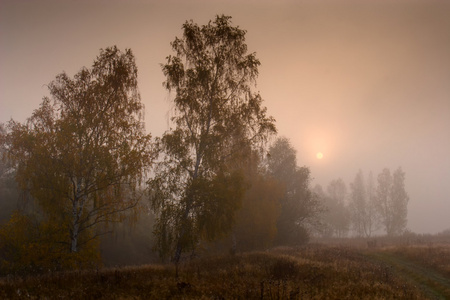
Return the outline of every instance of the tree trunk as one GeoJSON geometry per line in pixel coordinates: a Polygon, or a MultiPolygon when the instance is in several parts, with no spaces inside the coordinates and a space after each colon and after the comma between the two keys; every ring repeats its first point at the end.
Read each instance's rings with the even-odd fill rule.
{"type": "MultiPolygon", "coordinates": [[[[186,233],[186,228],[182,226],[180,234],[178,237],[174,256],[173,258],[173,262],[178,266],[184,246],[183,247],[183,242],[185,239],[184,237],[186,233]]],[[[187,222],[191,208],[190,201],[186,204],[186,207],[182,217],[183,218],[181,222],[184,224],[187,222]]]]}
{"type": "MultiPolygon", "coordinates": [[[[180,238],[178,240],[174,256],[173,261],[176,265],[178,264],[181,256],[182,248],[183,248],[180,241],[182,237],[181,235],[180,238]]],[[[180,233],[183,235],[184,235],[184,230],[180,233]]]]}
{"type": "Polygon", "coordinates": [[[232,236],[232,245],[231,249],[230,254],[234,256],[236,254],[237,248],[237,243],[235,231],[233,229],[232,236]]]}
{"type": "Polygon", "coordinates": [[[79,226],[80,226],[79,222],[81,215],[83,207],[83,202],[84,204],[81,188],[82,181],[81,179],[77,179],[77,183],[75,196],[72,204],[72,228],[70,237],[71,239],[71,247],[70,251],[74,253],[78,251],[78,244],[79,226]]]}
{"type": "MultiPolygon", "coordinates": [[[[178,272],[178,265],[184,246],[182,245],[184,240],[184,237],[186,233],[186,229],[182,226],[180,234],[178,238],[174,256],[172,261],[176,264],[177,268],[177,274],[178,272]]],[[[182,224],[186,224],[184,223],[187,222],[191,208],[191,207],[193,200],[188,196],[185,209],[183,213],[182,220],[181,219],[182,224]]],[[[201,154],[197,154],[196,162],[195,166],[194,173],[191,178],[195,181],[197,179],[199,167],[201,162],[201,154]]]]}
{"type": "Polygon", "coordinates": [[[77,246],[79,229],[78,216],[78,204],[79,200],[75,199],[73,202],[72,213],[72,222],[71,241],[71,252],[77,252],[78,248],[77,250],[78,244],[77,246]]]}

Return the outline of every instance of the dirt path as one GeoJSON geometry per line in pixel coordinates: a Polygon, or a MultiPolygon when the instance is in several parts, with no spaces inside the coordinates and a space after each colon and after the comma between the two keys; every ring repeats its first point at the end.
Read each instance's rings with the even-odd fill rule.
{"type": "Polygon", "coordinates": [[[389,265],[392,266],[394,272],[395,272],[413,284],[417,286],[431,299],[450,299],[450,279],[432,269],[419,265],[414,262],[389,252],[373,252],[368,255],[370,257],[389,265]]]}

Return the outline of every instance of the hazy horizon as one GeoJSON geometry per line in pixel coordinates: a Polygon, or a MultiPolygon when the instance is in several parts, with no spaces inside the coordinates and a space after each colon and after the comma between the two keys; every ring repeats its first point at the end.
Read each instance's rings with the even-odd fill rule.
{"type": "Polygon", "coordinates": [[[182,33],[181,26],[187,19],[203,25],[219,14],[231,15],[233,24],[247,31],[246,39],[249,52],[255,52],[261,64],[257,86],[271,115],[275,118],[279,134],[288,138],[297,150],[298,164],[310,167],[314,180],[311,185],[320,184],[325,188],[332,179],[342,178],[348,186],[360,168],[367,175],[372,170],[374,178],[386,167],[392,171],[401,166],[406,174],[406,189],[410,198],[408,209],[408,229],[420,233],[435,233],[450,228],[450,40],[450,1],[382,1],[378,2],[346,1],[176,1],[49,1],[20,1],[0,0],[0,122],[7,122],[10,118],[23,122],[48,94],[46,85],[64,70],[72,77],[83,66],[90,67],[101,48],[116,45],[121,49],[131,48],[136,58],[142,102],[146,105],[146,130],[158,137],[168,128],[169,95],[162,85],[164,78],[160,66],[171,53],[170,42],[182,33]],[[318,152],[324,153],[322,159],[315,158],[318,152]]]}

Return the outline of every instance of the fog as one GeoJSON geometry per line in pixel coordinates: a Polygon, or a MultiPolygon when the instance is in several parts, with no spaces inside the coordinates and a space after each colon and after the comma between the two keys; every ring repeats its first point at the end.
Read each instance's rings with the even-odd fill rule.
{"type": "Polygon", "coordinates": [[[265,101],[269,114],[275,118],[279,134],[290,139],[297,150],[299,164],[310,167],[315,184],[327,185],[333,179],[341,178],[349,185],[359,169],[377,175],[385,166],[392,170],[401,166],[406,174],[406,188],[410,197],[408,229],[420,233],[434,233],[450,228],[450,53],[450,3],[446,1],[378,1],[374,2],[352,1],[149,1],[21,1],[1,0],[0,8],[0,122],[6,122],[11,118],[24,122],[48,93],[46,85],[64,70],[71,76],[83,66],[90,66],[100,49],[113,45],[133,50],[139,70],[139,85],[146,108],[146,127],[153,136],[161,135],[168,127],[169,96],[162,86],[164,78],[159,64],[171,53],[170,42],[181,33],[181,26],[188,19],[203,25],[217,14],[232,15],[233,24],[247,30],[248,51],[255,52],[261,63],[257,87],[265,101]],[[316,152],[324,153],[322,159],[316,159],[316,152]]]}

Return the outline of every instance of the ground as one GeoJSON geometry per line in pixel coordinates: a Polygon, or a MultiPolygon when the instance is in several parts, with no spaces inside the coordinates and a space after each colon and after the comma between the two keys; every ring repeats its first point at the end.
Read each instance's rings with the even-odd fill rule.
{"type": "Polygon", "coordinates": [[[183,261],[179,269],[179,277],[175,277],[175,269],[173,265],[151,265],[113,269],[91,270],[74,272],[52,273],[24,278],[8,277],[0,280],[0,299],[52,299],[56,298],[71,299],[317,299],[450,299],[450,244],[426,245],[413,245],[358,247],[347,245],[326,245],[317,243],[298,248],[286,247],[234,255],[212,256],[183,261]]]}

